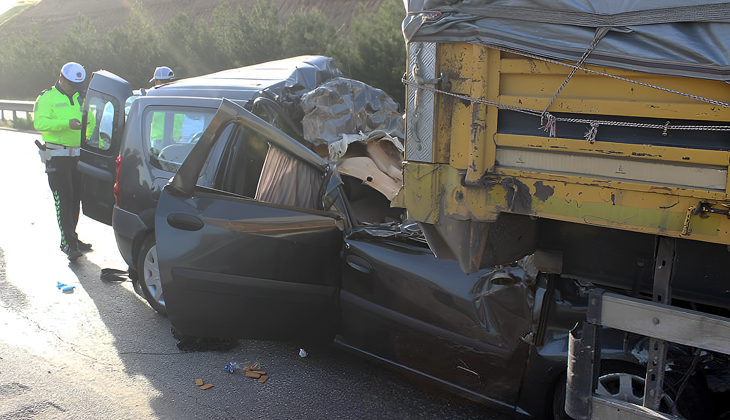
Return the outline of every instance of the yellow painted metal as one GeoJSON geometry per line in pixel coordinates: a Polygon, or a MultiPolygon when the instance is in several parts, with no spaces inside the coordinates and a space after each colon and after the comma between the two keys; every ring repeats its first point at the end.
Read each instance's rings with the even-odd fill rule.
{"type": "Polygon", "coordinates": [[[497,134],[495,138],[497,146],[515,147],[529,149],[538,149],[559,152],[569,151],[573,153],[604,155],[643,160],[650,160],[668,162],[677,162],[721,166],[727,166],[730,158],[730,152],[724,151],[669,147],[639,144],[631,144],[600,142],[592,144],[584,140],[580,140],[504,134],[497,134]]]}
{"type": "Polygon", "coordinates": [[[441,197],[442,186],[439,184],[440,180],[439,174],[442,168],[452,168],[447,165],[416,163],[410,163],[404,166],[404,185],[408,185],[408,188],[404,188],[399,194],[399,199],[403,200],[409,213],[409,217],[419,221],[434,224],[438,222],[440,213],[439,208],[441,197]]]}
{"type": "MultiPolygon", "coordinates": [[[[436,94],[437,125],[434,135],[434,164],[409,163],[405,166],[403,199],[411,217],[434,225],[441,217],[478,222],[493,222],[502,211],[570,222],[730,245],[730,218],[723,215],[706,213],[696,216],[692,210],[702,201],[718,207],[730,202],[727,190],[722,192],[690,189],[671,185],[624,181],[577,174],[572,175],[501,168],[495,158],[497,148],[504,147],[551,153],[609,156],[646,162],[682,165],[705,165],[728,169],[730,152],[677,147],[601,142],[496,133],[498,109],[436,94]]],[[[464,43],[438,44],[437,69],[449,73],[450,91],[472,97],[541,111],[564,80],[571,68],[536,60],[527,59],[481,46],[464,43]]],[[[730,122],[730,110],[682,96],[582,71],[578,71],[552,105],[550,111],[579,113],[595,119],[610,119],[615,115],[668,120],[693,120],[716,121],[719,126],[730,122]]],[[[595,70],[638,81],[723,101],[730,102],[730,85],[722,82],[647,74],[606,68],[590,67],[595,70]]]]}
{"type": "MultiPolygon", "coordinates": [[[[579,70],[566,86],[550,108],[551,112],[572,112],[641,117],[674,118],[714,121],[730,121],[730,109],[703,102],[687,97],[579,70]]],[[[500,70],[501,75],[499,103],[524,107],[541,111],[548,103],[569,72],[571,68],[535,60],[511,58],[502,60],[500,70]]],[[[730,97],[730,85],[720,81],[673,77],[587,66],[590,69],[636,81],[695,95],[727,102],[730,97]]]]}
{"type": "MultiPolygon", "coordinates": [[[[431,213],[438,208],[438,203],[443,203],[443,216],[461,220],[469,220],[493,223],[501,212],[518,213],[564,221],[680,238],[685,238],[730,245],[730,219],[723,215],[716,214],[690,215],[689,235],[682,235],[688,210],[700,201],[693,197],[684,197],[656,192],[641,192],[603,186],[572,184],[561,180],[547,181],[525,177],[504,177],[528,187],[531,206],[530,212],[518,212],[507,198],[508,189],[497,183],[486,188],[461,184],[462,173],[450,167],[441,165],[439,169],[429,164],[411,164],[406,166],[406,186],[418,173],[439,174],[438,178],[430,177],[427,182],[440,182],[441,190],[432,187],[428,192],[438,192],[424,202],[425,195],[418,194],[409,188],[405,189],[408,208],[421,205],[431,213]],[[538,196],[537,188],[551,190],[551,195],[542,200],[538,196]]],[[[411,215],[421,221],[415,213],[411,215]]]]}
{"type": "MultiPolygon", "coordinates": [[[[433,144],[433,163],[458,164],[449,159],[458,157],[458,153],[451,154],[451,143],[443,140],[452,138],[452,136],[465,139],[469,129],[463,124],[452,125],[452,118],[465,110],[470,104],[459,101],[450,96],[439,96],[436,105],[434,118],[436,122],[433,144]]],[[[448,58],[437,63],[436,75],[445,72],[455,74],[458,70],[454,66],[466,59],[471,53],[472,45],[463,43],[443,43],[437,45],[437,57],[448,58]]],[[[452,80],[451,83],[454,89],[466,89],[467,82],[463,80],[452,80]]],[[[460,166],[465,169],[465,163],[460,166]]]]}
{"type": "MultiPolygon", "coordinates": [[[[448,154],[445,160],[453,167],[466,170],[468,159],[472,103],[451,98],[445,98],[438,94],[436,110],[437,108],[439,126],[434,137],[434,149],[440,152],[446,150],[448,154]]],[[[471,65],[473,61],[472,55],[475,49],[471,44],[460,43],[456,44],[441,44],[437,50],[438,54],[437,66],[441,72],[446,72],[450,75],[451,91],[471,95],[472,84],[471,65]]]]}
{"type": "MultiPolygon", "coordinates": [[[[436,95],[437,125],[434,135],[434,155],[436,164],[408,163],[404,170],[405,186],[403,198],[412,218],[434,224],[442,217],[479,222],[493,222],[502,211],[577,223],[730,245],[730,218],[719,214],[694,214],[689,210],[702,201],[717,206],[730,202],[728,191],[706,191],[646,182],[631,182],[588,175],[533,172],[501,168],[495,158],[497,148],[502,147],[547,152],[564,153],[616,157],[647,162],[682,165],[702,165],[729,168],[730,152],[677,147],[601,142],[497,133],[497,109],[442,95],[436,95]]],[[[449,73],[450,91],[477,98],[541,111],[564,80],[571,68],[536,60],[527,59],[481,46],[464,43],[445,43],[438,46],[437,69],[449,73]]],[[[586,114],[586,118],[611,119],[615,115],[643,118],[656,118],[680,124],[679,119],[713,121],[720,125],[730,123],[730,108],[724,108],[682,96],[578,70],[552,106],[550,111],[586,114]]],[[[614,69],[591,67],[598,71],[726,102],[730,102],[730,85],[715,81],[646,74],[614,69]]]]}
{"type": "MultiPolygon", "coordinates": [[[[472,183],[480,179],[484,173],[492,170],[495,160],[496,147],[491,140],[497,131],[497,109],[474,103],[472,109],[470,128],[470,136],[468,164],[466,170],[465,182],[472,183]]],[[[492,102],[497,102],[499,93],[499,72],[488,69],[499,69],[500,51],[492,49],[485,49],[480,46],[474,45],[473,61],[474,77],[470,96],[485,99],[492,102]]]]}
{"type": "MultiPolygon", "coordinates": [[[[596,98],[592,99],[584,98],[569,98],[562,93],[549,109],[550,112],[580,113],[588,114],[585,118],[601,119],[600,115],[611,115],[658,118],[664,119],[669,121],[681,119],[690,119],[712,121],[730,121],[730,109],[708,104],[704,104],[698,101],[694,103],[684,103],[653,101],[626,101],[596,98]]],[[[550,97],[540,98],[536,97],[500,95],[499,100],[500,104],[516,106],[540,111],[549,103],[550,97]]]]}

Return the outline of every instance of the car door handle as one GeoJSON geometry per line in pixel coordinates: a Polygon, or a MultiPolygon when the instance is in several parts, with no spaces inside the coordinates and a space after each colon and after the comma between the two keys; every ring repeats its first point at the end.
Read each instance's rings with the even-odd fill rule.
{"type": "Polygon", "coordinates": [[[201,229],[204,225],[203,221],[197,217],[187,214],[173,213],[168,215],[166,219],[168,223],[171,227],[183,230],[192,231],[196,231],[201,229]]]}
{"type": "Polygon", "coordinates": [[[372,271],[372,265],[362,258],[351,254],[346,257],[347,264],[356,270],[367,274],[372,271]]]}

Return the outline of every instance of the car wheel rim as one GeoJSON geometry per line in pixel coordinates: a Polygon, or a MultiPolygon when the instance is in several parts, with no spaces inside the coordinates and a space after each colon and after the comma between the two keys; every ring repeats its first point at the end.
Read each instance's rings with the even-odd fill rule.
{"type": "MultiPolygon", "coordinates": [[[[613,398],[638,405],[643,405],[644,399],[643,397],[645,384],[645,379],[637,375],[625,373],[613,373],[600,376],[596,393],[601,396],[613,398]]],[[[659,411],[679,416],[679,414],[672,399],[668,395],[664,394],[661,401],[659,411]]]]}
{"type": "Polygon", "coordinates": [[[145,256],[143,274],[146,287],[155,302],[164,307],[165,303],[164,296],[162,290],[157,254],[156,245],[153,245],[145,256]]]}

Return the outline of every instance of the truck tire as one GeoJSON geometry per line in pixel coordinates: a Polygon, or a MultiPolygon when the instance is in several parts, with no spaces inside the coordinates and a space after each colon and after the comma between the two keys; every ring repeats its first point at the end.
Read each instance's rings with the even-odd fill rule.
{"type": "Polygon", "coordinates": [[[156,311],[162,315],[167,316],[164,295],[162,288],[157,257],[157,251],[154,233],[151,233],[145,240],[141,248],[137,262],[138,271],[138,282],[144,296],[151,307],[156,311]]]}
{"type": "MultiPolygon", "coordinates": [[[[669,394],[663,403],[661,411],[690,420],[711,419],[715,418],[710,391],[696,373],[691,377],[678,402],[674,405],[674,394],[678,379],[675,375],[667,374],[665,378],[665,390],[669,394]]],[[[599,393],[607,393],[614,397],[640,404],[643,399],[643,392],[645,369],[644,367],[628,363],[611,361],[603,361],[601,365],[601,375],[599,379],[599,393]]],[[[564,411],[566,385],[566,377],[564,373],[555,383],[549,419],[558,420],[572,420],[564,411]]]]}

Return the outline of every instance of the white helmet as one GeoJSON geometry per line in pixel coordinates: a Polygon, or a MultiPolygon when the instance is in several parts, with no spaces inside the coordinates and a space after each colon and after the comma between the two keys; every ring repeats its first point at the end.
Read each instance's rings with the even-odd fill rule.
{"type": "Polygon", "coordinates": [[[171,80],[174,76],[174,72],[170,68],[165,66],[160,66],[162,67],[157,67],[155,71],[154,76],[149,82],[151,83],[155,80],[160,80],[167,81],[171,80]]]}

